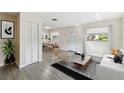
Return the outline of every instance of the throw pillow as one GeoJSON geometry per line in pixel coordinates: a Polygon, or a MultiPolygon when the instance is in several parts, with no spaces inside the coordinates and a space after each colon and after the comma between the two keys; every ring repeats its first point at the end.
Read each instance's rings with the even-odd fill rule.
{"type": "Polygon", "coordinates": [[[115,63],[119,63],[122,64],[123,55],[121,51],[119,51],[117,55],[115,55],[113,59],[115,63]]]}
{"type": "Polygon", "coordinates": [[[120,63],[121,65],[121,63],[120,59],[118,55],[115,55],[113,59],[115,63],[120,63]]]}
{"type": "Polygon", "coordinates": [[[117,55],[118,54],[118,50],[114,48],[112,48],[112,55],[117,55]]]}

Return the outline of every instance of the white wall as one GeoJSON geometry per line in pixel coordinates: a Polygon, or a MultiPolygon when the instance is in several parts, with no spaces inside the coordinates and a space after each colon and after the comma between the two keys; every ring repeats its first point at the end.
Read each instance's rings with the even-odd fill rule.
{"type": "Polygon", "coordinates": [[[39,37],[38,35],[39,39],[39,62],[42,61],[42,20],[40,19],[42,19],[39,15],[39,13],[38,13],[24,12],[26,13],[21,12],[20,15],[20,68],[26,66],[25,57],[25,45],[26,41],[25,40],[25,31],[24,33],[25,29],[25,23],[39,24],[39,37]]]}
{"type": "Polygon", "coordinates": [[[74,31],[76,31],[75,27],[66,27],[64,28],[59,28],[50,30],[50,32],[60,32],[60,49],[64,50],[68,50],[69,46],[68,47],[69,39],[69,34],[74,31]]]}
{"type": "MultiPolygon", "coordinates": [[[[75,52],[82,53],[84,52],[83,48],[84,49],[83,45],[83,41],[85,37],[86,33],[86,30],[90,28],[95,28],[99,27],[110,26],[111,24],[112,28],[112,46],[110,47],[115,48],[117,48],[118,49],[122,47],[122,21],[120,17],[119,19],[115,19],[111,20],[102,21],[91,23],[84,24],[77,26],[68,27],[55,29],[51,30],[52,31],[59,31],[63,33],[67,33],[67,34],[72,31],[76,31],[77,33],[77,51],[75,52]]],[[[63,41],[61,41],[66,43],[61,43],[61,46],[59,46],[65,49],[69,49],[67,48],[68,46],[68,42],[64,40],[66,40],[68,40],[68,36],[65,35],[66,37],[66,39],[65,38],[65,37],[63,37],[63,41]]]]}
{"type": "Polygon", "coordinates": [[[85,33],[83,32],[82,25],[78,25],[77,27],[76,25],[77,37],[77,48],[76,52],[82,54],[84,53],[84,45],[83,47],[84,41],[84,37],[85,33]]]}
{"type": "Polygon", "coordinates": [[[122,19],[122,23],[121,21],[122,25],[122,46],[124,49],[124,16],[122,19]]]}
{"type": "MultiPolygon", "coordinates": [[[[17,36],[16,35],[18,31],[17,28],[17,17],[16,16],[8,15],[1,13],[0,14],[0,20],[5,20],[14,21],[15,23],[15,38],[12,40],[14,40],[14,44],[17,51],[17,48],[17,47],[15,43],[16,43],[17,36]]],[[[3,42],[7,39],[1,39],[0,37],[0,66],[3,66],[4,64],[4,60],[5,58],[2,52],[2,48],[1,47],[3,46],[3,42]]],[[[17,52],[16,51],[15,57],[16,55],[16,60],[17,58],[16,54],[17,56],[17,52]]],[[[17,59],[16,61],[17,64],[17,59]]],[[[0,27],[0,29],[1,29],[1,28],[0,27]]]]}
{"type": "Polygon", "coordinates": [[[85,53],[89,55],[97,55],[102,56],[102,55],[111,53],[110,47],[108,42],[104,42],[103,40],[103,42],[97,41],[86,41],[85,44],[86,49],[85,47],[85,53]]]}
{"type": "Polygon", "coordinates": [[[49,29],[45,29],[43,26],[42,30],[42,34],[48,34],[49,37],[50,33],[49,29]]]}
{"type": "Polygon", "coordinates": [[[93,33],[108,33],[108,38],[109,36],[108,41],[109,42],[101,41],[89,41],[85,40],[85,45],[84,43],[85,47],[85,53],[90,55],[94,55],[99,54],[100,55],[109,54],[111,51],[111,43],[112,45],[111,40],[111,26],[107,26],[105,27],[101,27],[97,28],[87,29],[87,32],[88,34],[93,33]]]}
{"type": "Polygon", "coordinates": [[[70,31],[68,34],[68,50],[73,51],[77,51],[77,33],[75,29],[74,31],[70,31]]]}
{"type": "Polygon", "coordinates": [[[85,31],[89,28],[91,28],[102,27],[111,25],[112,27],[112,47],[114,48],[118,48],[118,49],[122,47],[122,27],[121,23],[122,25],[121,21],[122,23],[121,19],[120,17],[120,19],[116,19],[104,21],[97,22],[86,24],[83,25],[83,31],[85,31]]]}

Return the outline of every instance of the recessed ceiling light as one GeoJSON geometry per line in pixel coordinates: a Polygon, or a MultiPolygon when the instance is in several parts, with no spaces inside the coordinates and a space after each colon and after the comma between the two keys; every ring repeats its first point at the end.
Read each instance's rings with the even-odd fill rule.
{"type": "Polygon", "coordinates": [[[55,18],[53,18],[52,21],[57,21],[57,19],[55,18]]]}
{"type": "Polygon", "coordinates": [[[81,24],[75,24],[75,26],[79,26],[81,24]]]}
{"type": "Polygon", "coordinates": [[[51,29],[51,27],[47,26],[43,27],[46,29],[51,29]]]}
{"type": "Polygon", "coordinates": [[[96,16],[98,20],[102,20],[101,16],[98,14],[96,14],[96,16]]]}

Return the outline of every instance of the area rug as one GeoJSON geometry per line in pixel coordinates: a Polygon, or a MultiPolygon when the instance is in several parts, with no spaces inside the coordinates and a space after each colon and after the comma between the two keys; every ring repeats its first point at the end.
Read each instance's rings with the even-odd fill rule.
{"type": "Polygon", "coordinates": [[[61,71],[65,74],[71,77],[76,80],[92,80],[92,79],[88,77],[77,72],[73,70],[66,67],[67,66],[62,65],[59,63],[55,63],[51,65],[52,67],[56,68],[56,69],[61,71]]]}

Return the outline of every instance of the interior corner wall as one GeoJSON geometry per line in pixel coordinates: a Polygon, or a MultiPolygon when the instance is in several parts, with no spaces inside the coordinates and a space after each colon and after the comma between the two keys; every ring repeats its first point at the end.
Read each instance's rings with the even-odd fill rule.
{"type": "Polygon", "coordinates": [[[122,48],[124,48],[124,16],[122,19],[122,48]]]}
{"type": "Polygon", "coordinates": [[[112,48],[117,48],[118,49],[122,47],[122,20],[120,17],[119,19],[115,19],[102,21],[96,22],[85,24],[83,24],[83,31],[85,31],[89,28],[94,28],[107,26],[111,25],[112,27],[112,41],[111,39],[112,43],[112,48]]]}
{"type": "Polygon", "coordinates": [[[60,49],[64,50],[68,50],[69,45],[68,47],[69,39],[69,34],[74,31],[76,31],[75,27],[70,27],[72,26],[68,27],[65,27],[53,29],[50,30],[50,32],[60,32],[60,49]]]}
{"type": "MultiPolygon", "coordinates": [[[[72,26],[72,27],[63,27],[63,28],[54,29],[50,31],[59,31],[64,33],[67,33],[68,35],[69,31],[74,30],[77,32],[77,50],[76,51],[77,53],[82,53],[85,52],[85,46],[83,46],[84,42],[83,40],[85,39],[85,36],[86,36],[86,30],[90,28],[104,27],[104,26],[109,26],[110,25],[112,26],[112,40],[111,40],[112,41],[112,48],[116,48],[118,49],[122,47],[122,42],[123,42],[123,47],[124,47],[124,37],[123,36],[124,36],[124,30],[123,30],[123,36],[122,36],[122,22],[123,22],[123,29],[124,29],[124,18],[123,18],[123,21],[122,20],[121,18],[118,18],[119,19],[105,20],[105,21],[99,21],[99,22],[87,23],[87,24],[83,24],[78,26],[72,26]],[[122,37],[123,37],[123,41],[122,41],[122,37]],[[76,28],[76,29],[75,29],[76,28]]],[[[61,44],[61,46],[60,46],[62,49],[65,49],[65,50],[68,49],[68,42],[66,42],[64,44],[61,44]]],[[[65,40],[65,38],[63,40],[65,40]]],[[[67,41],[68,39],[66,39],[67,41]]],[[[67,37],[68,38],[68,37],[67,37]]]]}
{"type": "Polygon", "coordinates": [[[15,39],[16,53],[15,58],[16,56],[16,63],[19,68],[20,62],[20,14],[18,12],[17,19],[17,23],[16,27],[17,25],[17,30],[15,34],[16,38],[15,39]]]}
{"type": "Polygon", "coordinates": [[[38,35],[39,39],[38,43],[39,41],[39,46],[37,47],[39,47],[38,51],[39,49],[38,57],[39,55],[38,61],[41,62],[42,60],[42,21],[40,15],[39,17],[39,13],[25,12],[21,12],[20,15],[20,68],[21,68],[27,65],[25,59],[25,42],[26,44],[25,38],[25,34],[24,36],[25,32],[25,28],[24,30],[25,26],[25,23],[34,23],[39,25],[39,29],[38,27],[39,31],[39,35],[38,33],[39,37],[38,35]]]}
{"type": "MultiPolygon", "coordinates": [[[[17,47],[16,40],[18,37],[16,35],[18,31],[17,27],[18,29],[17,24],[18,24],[17,21],[17,16],[7,14],[1,13],[0,14],[0,20],[4,20],[13,21],[15,22],[15,33],[13,41],[14,40],[15,49],[17,50],[18,48],[17,47]]],[[[1,47],[3,46],[3,42],[7,39],[1,39],[0,37],[0,66],[3,66],[4,64],[4,60],[5,58],[2,52],[2,48],[1,47]]],[[[19,53],[17,52],[16,51],[15,56],[17,60],[18,57],[16,55],[19,53]]],[[[18,60],[17,61],[16,59],[16,63],[18,63],[18,60]]],[[[1,28],[0,27],[0,29],[1,29],[1,28]]]]}

